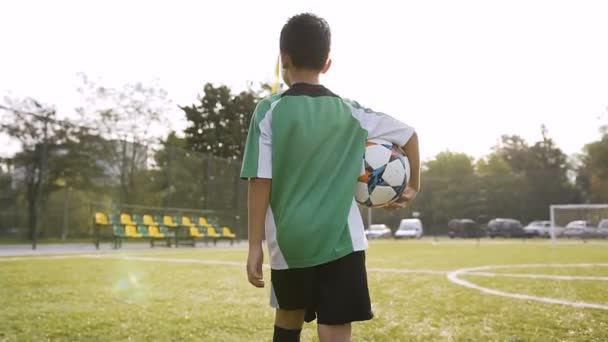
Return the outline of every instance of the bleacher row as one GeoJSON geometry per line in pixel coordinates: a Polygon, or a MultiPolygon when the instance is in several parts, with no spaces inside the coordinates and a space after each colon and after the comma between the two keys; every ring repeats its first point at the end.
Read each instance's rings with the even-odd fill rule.
{"type": "Polygon", "coordinates": [[[156,241],[163,241],[169,248],[173,242],[176,247],[181,244],[187,244],[195,246],[197,240],[202,240],[207,244],[210,239],[215,245],[218,240],[229,240],[232,246],[237,237],[228,226],[220,226],[217,222],[209,220],[203,216],[180,216],[140,214],[118,213],[113,213],[109,215],[104,212],[95,212],[94,217],[95,237],[95,244],[98,249],[100,241],[111,234],[115,249],[122,247],[122,240],[129,239],[139,240],[148,239],[152,248],[156,241]]]}

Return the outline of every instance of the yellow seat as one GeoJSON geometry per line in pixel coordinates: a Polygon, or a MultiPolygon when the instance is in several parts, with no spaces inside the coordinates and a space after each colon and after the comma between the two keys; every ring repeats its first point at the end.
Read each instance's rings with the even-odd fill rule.
{"type": "Polygon", "coordinates": [[[123,225],[136,225],[136,224],[133,220],[130,214],[125,213],[121,213],[120,218],[120,223],[123,225]]]}
{"type": "Polygon", "coordinates": [[[222,235],[225,237],[231,238],[235,238],[236,236],[230,229],[229,227],[222,227],[222,235]]]}
{"type": "Polygon", "coordinates": [[[161,233],[157,225],[151,225],[149,226],[148,227],[148,232],[150,236],[157,238],[164,238],[165,236],[165,235],[161,233]]]}
{"type": "Polygon", "coordinates": [[[207,231],[207,235],[211,237],[218,238],[222,236],[216,232],[215,228],[209,225],[207,226],[206,227],[207,231]]]}
{"type": "Polygon", "coordinates": [[[186,216],[182,216],[181,221],[182,219],[182,225],[187,226],[194,227],[195,225],[190,219],[190,218],[186,216]]]}
{"type": "Polygon", "coordinates": [[[206,227],[210,225],[206,219],[205,217],[199,217],[199,224],[200,226],[204,226],[206,227]]]}
{"type": "Polygon", "coordinates": [[[95,224],[98,225],[110,225],[109,219],[108,218],[106,214],[102,212],[96,212],[95,215],[95,224]]]}
{"type": "Polygon", "coordinates": [[[143,215],[143,224],[149,226],[157,226],[158,224],[159,223],[155,222],[152,216],[152,215],[145,214],[147,215],[143,215]]]}
{"type": "Polygon", "coordinates": [[[128,237],[139,238],[143,236],[142,234],[137,233],[136,227],[133,225],[126,225],[125,228],[125,236],[128,237]]]}
{"type": "Polygon", "coordinates": [[[196,227],[191,227],[189,228],[190,236],[195,237],[204,237],[205,235],[201,233],[200,232],[196,227]]]}
{"type": "Polygon", "coordinates": [[[173,228],[177,227],[177,224],[172,220],[174,219],[170,216],[167,215],[163,216],[163,223],[165,226],[173,228]]]}

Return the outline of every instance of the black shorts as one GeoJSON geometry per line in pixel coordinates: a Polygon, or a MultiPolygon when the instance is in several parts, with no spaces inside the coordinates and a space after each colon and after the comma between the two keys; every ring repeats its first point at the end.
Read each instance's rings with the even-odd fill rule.
{"type": "Polygon", "coordinates": [[[319,324],[334,325],[346,324],[351,322],[369,320],[373,318],[367,281],[364,251],[358,251],[328,263],[307,268],[303,268],[280,270],[271,270],[271,305],[277,308],[288,310],[295,310],[302,309],[306,310],[305,321],[310,322],[316,318],[319,324]]]}

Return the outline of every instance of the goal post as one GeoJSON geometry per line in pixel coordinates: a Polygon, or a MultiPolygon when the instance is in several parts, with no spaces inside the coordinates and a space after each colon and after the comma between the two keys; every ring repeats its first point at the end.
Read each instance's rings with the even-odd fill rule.
{"type": "Polygon", "coordinates": [[[608,220],[608,204],[560,204],[550,206],[550,236],[553,242],[559,238],[584,238],[601,237],[608,238],[608,236],[599,236],[598,226],[602,220],[608,220]],[[580,235],[575,229],[567,230],[566,228],[569,223],[574,223],[577,221],[585,221],[589,231],[581,230],[580,235]]]}

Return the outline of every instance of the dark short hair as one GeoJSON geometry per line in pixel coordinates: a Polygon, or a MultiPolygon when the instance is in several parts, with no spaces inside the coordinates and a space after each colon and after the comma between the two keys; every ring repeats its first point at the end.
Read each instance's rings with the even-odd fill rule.
{"type": "Polygon", "coordinates": [[[291,17],[283,27],[280,36],[280,48],[281,52],[290,56],[293,66],[297,68],[315,70],[322,70],[328,58],[331,44],[331,34],[329,25],[326,20],[310,13],[303,13],[291,17]]]}

